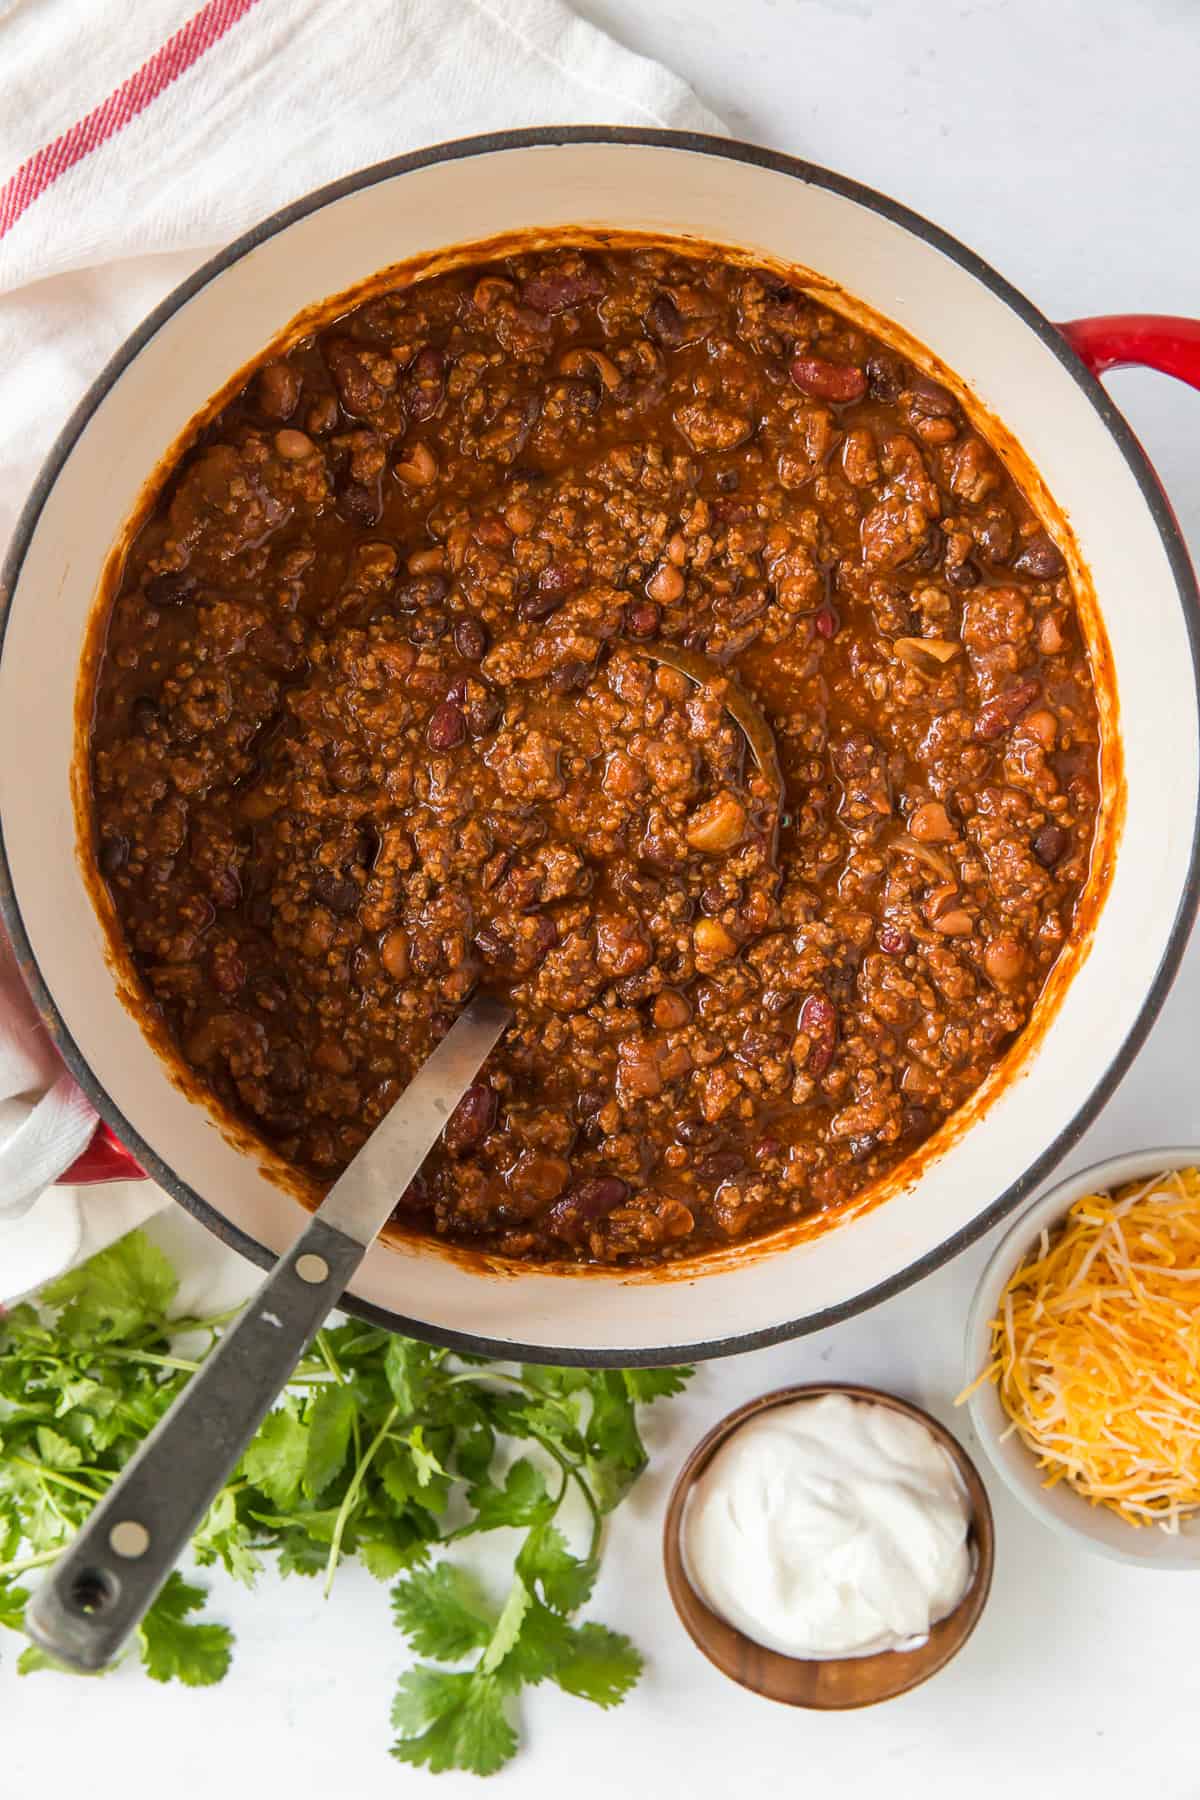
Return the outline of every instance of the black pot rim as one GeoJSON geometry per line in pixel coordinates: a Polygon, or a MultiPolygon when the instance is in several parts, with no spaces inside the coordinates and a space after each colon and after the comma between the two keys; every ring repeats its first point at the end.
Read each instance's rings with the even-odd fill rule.
{"type": "MultiPolygon", "coordinates": [[[[829,191],[883,216],[947,256],[1005,303],[1067,370],[1113,437],[1140,490],[1166,552],[1188,629],[1195,687],[1200,698],[1200,595],[1182,532],[1139,441],[1100,383],[1045,314],[977,254],[919,214],[862,184],[800,159],[733,139],[658,129],[589,126],[516,129],[462,138],[388,159],[324,186],[272,214],[209,260],[156,307],[109,361],[60,431],[23,509],[0,573],[0,656],[24,559],[47,497],[83,430],[121,374],[169,318],[212,279],[279,231],[348,194],[432,164],[512,150],[573,144],[647,145],[751,164],[829,191]]],[[[1025,1172],[959,1230],[895,1275],[846,1301],[790,1321],[722,1338],[653,1348],[600,1350],[528,1345],[449,1330],[346,1295],[344,1310],[385,1329],[487,1357],[578,1366],[642,1367],[713,1358],[763,1348],[828,1327],[894,1296],[951,1260],[1024,1201],[1079,1140],[1116,1089],[1155,1022],[1180,964],[1200,899],[1200,792],[1192,796],[1193,830],[1187,879],[1158,969],[1130,1030],[1085,1102],[1025,1172]]],[[[15,892],[0,819],[0,912],[31,994],[63,1060],[91,1102],[158,1185],[224,1242],[264,1269],[273,1266],[276,1255],[221,1214],[157,1155],[106,1092],[73,1040],[33,952],[15,892]]]]}

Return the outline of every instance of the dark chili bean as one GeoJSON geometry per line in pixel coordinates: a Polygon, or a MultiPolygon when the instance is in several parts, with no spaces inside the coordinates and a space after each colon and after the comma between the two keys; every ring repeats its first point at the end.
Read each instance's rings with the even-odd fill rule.
{"type": "Polygon", "coordinates": [[[355,882],[347,877],[324,871],[314,879],[313,889],[318,899],[338,915],[348,916],[356,911],[361,899],[361,890],[355,882]]]}
{"type": "Polygon", "coordinates": [[[101,871],[106,877],[111,877],[120,871],[127,863],[130,849],[129,840],[123,836],[107,835],[101,841],[98,856],[98,860],[101,871]]]}
{"type": "Polygon", "coordinates": [[[1065,563],[1061,553],[1049,537],[1042,533],[1028,540],[1013,562],[1014,569],[1039,580],[1056,580],[1065,573],[1065,563]]]}
{"type": "Polygon", "coordinates": [[[913,554],[906,559],[903,565],[906,572],[920,573],[931,572],[942,559],[945,547],[945,536],[937,524],[931,525],[926,535],[913,554]]]}
{"type": "Polygon", "coordinates": [[[873,1153],[878,1146],[879,1141],[876,1134],[862,1134],[851,1137],[848,1141],[848,1146],[851,1158],[855,1163],[863,1162],[873,1153]]]}
{"type": "Polygon", "coordinates": [[[811,397],[837,404],[854,402],[862,398],[867,390],[867,377],[863,370],[855,365],[830,362],[815,356],[801,355],[794,358],[790,366],[791,380],[800,391],[811,397]]]}
{"type": "Polygon", "coordinates": [[[448,687],[444,698],[453,705],[457,706],[461,709],[467,701],[468,689],[468,678],[462,676],[448,687]]]}
{"type": "Polygon", "coordinates": [[[431,644],[439,641],[450,627],[450,616],[441,609],[429,608],[413,617],[407,627],[408,635],[413,642],[419,645],[431,644]]]}
{"type": "Polygon", "coordinates": [[[768,989],[763,993],[762,1000],[763,1009],[770,1017],[779,1017],[788,1010],[795,1000],[795,995],[781,989],[768,989]]]}
{"type": "Polygon", "coordinates": [[[907,374],[904,364],[897,358],[885,353],[878,353],[868,358],[866,370],[870,395],[875,400],[890,404],[896,401],[905,387],[907,374]]]}
{"type": "Polygon", "coordinates": [[[444,354],[440,351],[428,346],[418,352],[408,372],[406,395],[410,419],[418,423],[428,420],[440,410],[445,396],[446,383],[444,354]]]}
{"type": "Polygon", "coordinates": [[[489,639],[486,627],[474,617],[460,618],[454,625],[453,637],[456,650],[461,657],[470,662],[479,662],[487,651],[489,639]]]}
{"type": "Polygon", "coordinates": [[[335,500],[335,508],[340,517],[350,524],[366,527],[371,527],[378,523],[382,510],[378,490],[357,482],[349,482],[338,493],[335,500]]]}
{"type": "Polygon", "coordinates": [[[400,1195],[393,1210],[393,1215],[426,1212],[432,1204],[433,1198],[428,1179],[419,1171],[400,1195]]]}
{"type": "Polygon", "coordinates": [[[747,1167],[742,1153],[732,1149],[723,1149],[710,1152],[699,1159],[697,1163],[697,1173],[705,1179],[718,1185],[747,1167]]]}
{"type": "Polygon", "coordinates": [[[947,564],[945,573],[948,585],[957,591],[967,591],[976,587],[980,579],[980,574],[974,563],[968,558],[959,563],[947,564]]]}
{"type": "Polygon", "coordinates": [[[675,1126],[675,1135],[679,1142],[694,1148],[711,1143],[717,1134],[717,1127],[697,1116],[691,1116],[678,1121],[675,1126]]]}
{"type": "Polygon", "coordinates": [[[901,1128],[903,1136],[908,1139],[922,1140],[930,1134],[936,1121],[928,1108],[917,1104],[908,1104],[903,1107],[901,1117],[901,1128]]]}
{"type": "Polygon", "coordinates": [[[660,607],[653,601],[641,601],[632,603],[625,610],[625,627],[629,635],[636,638],[649,639],[658,634],[661,620],[660,607]]]}
{"type": "Polygon", "coordinates": [[[552,1205],[544,1217],[544,1226],[555,1235],[569,1240],[581,1234],[589,1224],[597,1223],[625,1202],[630,1193],[629,1185],[618,1177],[604,1176],[587,1179],[572,1188],[552,1205]]]}
{"type": "Polygon", "coordinates": [[[831,639],[836,636],[840,627],[839,616],[834,606],[830,603],[826,603],[814,614],[813,621],[816,632],[825,639],[831,639]]]}
{"type": "Polygon", "coordinates": [[[740,473],[735,469],[726,469],[718,472],[715,477],[715,485],[722,494],[731,494],[738,491],[740,484],[740,473]]]}
{"type": "Polygon", "coordinates": [[[1053,822],[1042,827],[1034,836],[1031,847],[1034,856],[1041,865],[1048,869],[1054,867],[1065,853],[1070,843],[1070,834],[1063,828],[1053,822]]]}
{"type": "Polygon", "coordinates": [[[891,956],[903,956],[911,950],[913,943],[912,934],[907,929],[899,927],[886,920],[880,927],[878,933],[878,940],[881,950],[891,956]]]}
{"type": "Polygon", "coordinates": [[[471,736],[477,739],[488,735],[495,729],[503,714],[503,705],[499,698],[490,693],[470,702],[466,709],[466,722],[471,736]]]}
{"type": "Polygon", "coordinates": [[[674,349],[683,343],[686,333],[683,320],[673,300],[667,294],[658,294],[650,304],[644,316],[643,321],[647,334],[665,349],[674,349]]]}
{"type": "Polygon", "coordinates": [[[513,946],[494,929],[489,926],[484,926],[477,931],[474,938],[474,946],[484,961],[495,966],[503,967],[514,960],[513,946]]]}
{"type": "Polygon", "coordinates": [[[145,584],[146,598],[156,607],[181,604],[190,601],[195,597],[198,584],[195,577],[183,571],[171,571],[152,576],[145,584]]]}
{"type": "Polygon", "coordinates": [[[1015,533],[1014,522],[1006,510],[993,509],[980,521],[973,524],[972,530],[979,553],[990,566],[997,567],[1006,563],[1012,551],[1015,533]]]}
{"type": "Polygon", "coordinates": [[[459,1156],[479,1145],[494,1127],[498,1110],[498,1095],[491,1086],[483,1082],[477,1082],[467,1089],[443,1129],[442,1138],[447,1150],[453,1155],[459,1156]]]}
{"type": "Polygon", "coordinates": [[[231,910],[239,905],[242,899],[242,885],[236,869],[227,867],[217,871],[210,880],[210,891],[214,904],[222,909],[231,910]]]}
{"type": "Polygon", "coordinates": [[[520,617],[527,620],[539,622],[551,616],[563,603],[566,597],[565,591],[560,592],[552,590],[543,591],[539,589],[524,595],[518,603],[517,610],[520,617]]]}
{"type": "Polygon", "coordinates": [[[832,1001],[825,995],[811,994],[804,1002],[799,1014],[798,1029],[808,1037],[810,1046],[805,1061],[805,1072],[815,1079],[820,1079],[831,1065],[836,1050],[838,1033],[838,1014],[832,1001]]]}
{"type": "Polygon", "coordinates": [[[588,1087],[580,1090],[575,1096],[574,1109],[576,1117],[582,1121],[594,1117],[611,1099],[610,1090],[599,1087],[588,1087]]]}
{"type": "Polygon", "coordinates": [[[413,577],[400,583],[393,592],[393,603],[399,611],[417,611],[436,604],[445,599],[450,590],[448,580],[438,572],[413,577]]]}
{"type": "Polygon", "coordinates": [[[949,389],[927,377],[917,374],[909,377],[905,391],[911,410],[923,417],[936,418],[953,418],[957,412],[957,402],[949,389]]]}
{"type": "Polygon", "coordinates": [[[1041,683],[1035,679],[1026,679],[985,703],[976,716],[972,734],[978,742],[994,741],[1008,731],[1041,693],[1041,683]]]}
{"type": "Polygon", "coordinates": [[[299,373],[285,360],[275,360],[264,365],[259,371],[256,386],[259,407],[269,418],[280,421],[288,419],[295,410],[300,398],[301,380],[299,373]]]}
{"type": "Polygon", "coordinates": [[[558,932],[554,920],[545,915],[538,915],[535,919],[532,939],[522,946],[524,964],[530,968],[538,966],[558,941],[558,932]]]}
{"type": "Polygon", "coordinates": [[[149,735],[159,721],[160,715],[158,706],[154,700],[146,696],[139,696],[133,701],[130,711],[130,721],[133,729],[144,735],[149,735]]]}
{"type": "Polygon", "coordinates": [[[592,664],[576,659],[567,662],[552,670],[547,677],[547,684],[551,692],[560,695],[575,691],[580,691],[587,687],[595,671],[592,664]]]}
{"type": "Polygon", "coordinates": [[[430,747],[437,750],[448,750],[464,742],[467,732],[466,721],[461,709],[450,701],[445,701],[436,707],[428,722],[426,733],[426,740],[430,747]]]}

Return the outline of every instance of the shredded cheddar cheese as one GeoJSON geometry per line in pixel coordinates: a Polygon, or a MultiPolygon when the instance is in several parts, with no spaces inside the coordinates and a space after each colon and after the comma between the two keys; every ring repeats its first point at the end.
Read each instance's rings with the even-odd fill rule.
{"type": "Polygon", "coordinates": [[[1047,1233],[1010,1278],[991,1328],[991,1362],[960,1401],[986,1381],[995,1381],[1010,1424],[1047,1472],[1047,1488],[1062,1480],[1093,1503],[1107,1505],[1133,1526],[1151,1523],[1176,1532],[1181,1516],[1200,1505],[1200,1171],[1189,1167],[1107,1194],[1089,1194],[1076,1201],[1060,1229],[1047,1233]]]}

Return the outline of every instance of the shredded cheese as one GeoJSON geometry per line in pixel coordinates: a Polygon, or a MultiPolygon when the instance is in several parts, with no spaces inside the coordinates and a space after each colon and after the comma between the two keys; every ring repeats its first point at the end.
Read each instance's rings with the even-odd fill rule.
{"type": "Polygon", "coordinates": [[[1062,1226],[1041,1239],[1010,1279],[991,1327],[991,1360],[959,1402],[985,1382],[995,1381],[1011,1426],[1047,1472],[1046,1487],[1062,1481],[1093,1503],[1109,1506],[1131,1525],[1155,1524],[1174,1533],[1183,1515],[1200,1506],[1200,1275],[1200,1171],[1190,1167],[1109,1193],[1088,1194],[1075,1202],[1062,1226]]]}

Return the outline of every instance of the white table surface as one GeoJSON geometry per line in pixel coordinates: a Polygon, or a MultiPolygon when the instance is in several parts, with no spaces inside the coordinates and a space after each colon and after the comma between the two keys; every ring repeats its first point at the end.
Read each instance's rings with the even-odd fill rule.
{"type": "MultiPolygon", "coordinates": [[[[651,1424],[652,1470],[616,1518],[593,1615],[629,1631],[648,1654],[648,1675],[621,1711],[610,1714],[542,1690],[523,1704],[523,1753],[486,1791],[584,1800],[625,1790],[706,1800],[788,1789],[912,1800],[958,1792],[983,1800],[1042,1795],[1085,1780],[1090,1800],[1142,1791],[1160,1800],[1197,1800],[1196,1720],[1200,1719],[1199,1580],[1139,1573],[1065,1549],[992,1484],[998,1544],[994,1594],[974,1639],[956,1662],[924,1689],[873,1711],[846,1716],[794,1713],[742,1693],[699,1658],[674,1620],[661,1578],[657,1536],[668,1478],[697,1434],[731,1405],[781,1382],[832,1375],[887,1385],[949,1418],[966,1304],[988,1247],[982,1243],[910,1293],[815,1338],[713,1365],[651,1424]]],[[[1114,310],[1200,311],[1200,220],[1197,203],[1200,20],[1192,0],[688,0],[583,0],[579,9],[631,46],[672,64],[739,134],[800,154],[889,191],[964,238],[1056,318],[1114,310]]],[[[404,1770],[387,1759],[389,1692],[405,1661],[382,1588],[351,1568],[327,1606],[312,1582],[264,1582],[255,1598],[214,1580],[214,1602],[239,1632],[234,1672],[212,1692],[151,1687],[133,1670],[87,1685],[43,1674],[18,1684],[12,1671],[15,1638],[0,1644],[0,1793],[205,1800],[211,1795],[478,1794],[476,1781],[404,1770]]],[[[1070,1161],[1076,1166],[1120,1148],[1200,1138],[1196,1019],[1200,1011],[1200,946],[1194,946],[1153,1035],[1116,1097],[1070,1161]]],[[[1153,456],[1197,553],[1200,549],[1200,399],[1159,377],[1125,373],[1111,387],[1153,456]]]]}

